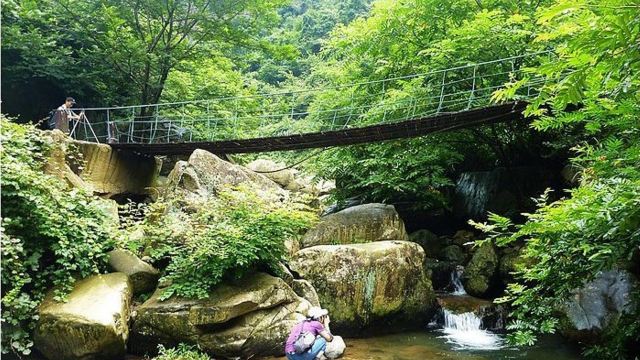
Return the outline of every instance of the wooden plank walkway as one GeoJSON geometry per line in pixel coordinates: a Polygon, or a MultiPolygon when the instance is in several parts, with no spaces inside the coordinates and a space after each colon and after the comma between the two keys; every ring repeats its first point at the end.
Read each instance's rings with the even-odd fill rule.
{"type": "Polygon", "coordinates": [[[249,153],[331,147],[377,142],[395,139],[417,137],[437,132],[448,131],[485,124],[514,120],[523,117],[522,113],[527,104],[523,102],[512,102],[504,104],[491,106],[483,108],[410,120],[394,123],[366,126],[357,128],[283,136],[207,142],[186,142],[146,144],[142,143],[110,144],[113,148],[148,155],[168,155],[189,154],[196,149],[203,149],[218,154],[249,153]]]}

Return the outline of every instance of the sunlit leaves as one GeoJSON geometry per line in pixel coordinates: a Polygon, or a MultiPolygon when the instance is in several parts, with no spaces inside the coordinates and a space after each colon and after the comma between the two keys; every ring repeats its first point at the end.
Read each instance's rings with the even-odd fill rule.
{"type": "Polygon", "coordinates": [[[42,169],[49,149],[44,133],[29,126],[20,126],[9,122],[2,116],[2,162],[3,166],[2,181],[2,229],[0,237],[2,241],[2,309],[3,329],[2,336],[3,352],[14,352],[28,354],[32,345],[30,337],[38,318],[37,307],[47,291],[56,286],[54,299],[64,301],[64,295],[72,286],[77,277],[81,278],[102,270],[105,264],[105,251],[110,247],[111,237],[105,216],[101,211],[95,199],[81,191],[66,189],[59,179],[44,174],[42,169]]]}

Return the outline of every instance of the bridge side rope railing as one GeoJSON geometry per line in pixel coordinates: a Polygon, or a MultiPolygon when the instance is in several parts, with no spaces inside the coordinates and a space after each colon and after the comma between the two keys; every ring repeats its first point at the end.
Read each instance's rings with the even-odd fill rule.
{"type": "Polygon", "coordinates": [[[524,101],[536,95],[546,81],[543,77],[531,76],[528,67],[553,58],[554,53],[545,51],[415,74],[399,76],[370,81],[280,92],[158,104],[82,109],[94,133],[87,133],[86,127],[73,133],[78,139],[111,143],[136,143],[145,144],[226,141],[278,136],[292,136],[308,133],[322,132],[393,123],[476,109],[491,105],[495,91],[504,88],[507,83],[522,82],[516,96],[524,101]]]}

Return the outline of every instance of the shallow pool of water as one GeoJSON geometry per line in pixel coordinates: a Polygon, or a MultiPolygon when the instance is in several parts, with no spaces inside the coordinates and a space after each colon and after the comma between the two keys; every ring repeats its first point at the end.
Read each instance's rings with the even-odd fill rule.
{"type": "Polygon", "coordinates": [[[434,330],[435,331],[412,332],[361,339],[345,339],[347,349],[343,359],[348,360],[420,360],[424,359],[491,360],[515,359],[522,360],[576,360],[580,358],[577,352],[566,344],[559,338],[544,338],[537,345],[530,347],[514,348],[504,347],[500,349],[483,350],[473,349],[463,349],[447,341],[442,331],[434,330]]]}

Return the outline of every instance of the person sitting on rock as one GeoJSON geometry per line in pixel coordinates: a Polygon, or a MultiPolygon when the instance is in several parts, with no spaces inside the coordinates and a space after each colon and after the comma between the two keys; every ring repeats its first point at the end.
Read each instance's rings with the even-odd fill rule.
{"type": "Polygon", "coordinates": [[[316,360],[325,359],[324,354],[328,342],[331,342],[334,338],[329,331],[328,326],[330,322],[328,314],[328,310],[317,307],[312,307],[308,313],[308,318],[293,327],[286,342],[285,351],[288,360],[316,360]],[[310,338],[312,343],[305,343],[307,337],[310,338]]]}

